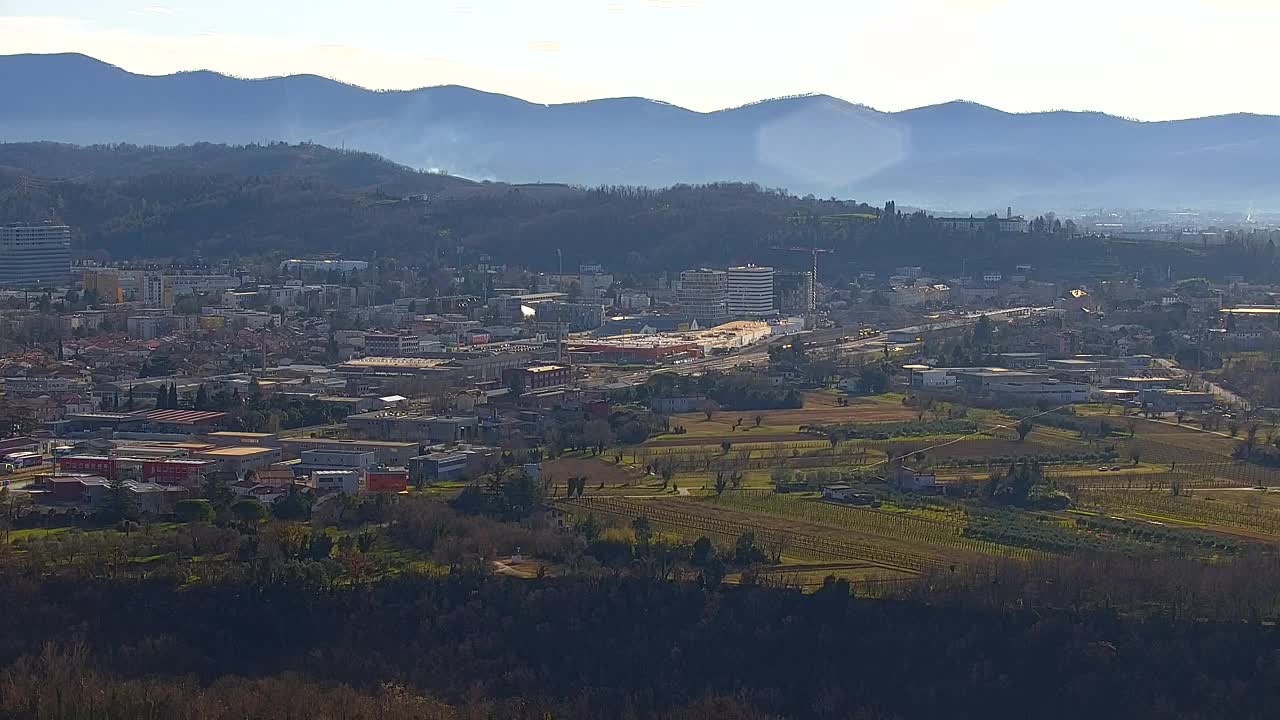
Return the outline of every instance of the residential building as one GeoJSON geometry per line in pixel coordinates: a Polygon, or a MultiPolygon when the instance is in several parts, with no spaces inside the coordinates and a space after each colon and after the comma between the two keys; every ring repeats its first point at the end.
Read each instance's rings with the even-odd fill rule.
{"type": "Polygon", "coordinates": [[[6,225],[0,225],[0,287],[58,286],[69,284],[71,273],[70,239],[71,233],[69,226],[49,223],[37,224],[11,223],[6,225]]]}
{"type": "Polygon", "coordinates": [[[757,318],[774,314],[774,268],[764,266],[746,265],[729,268],[727,272],[727,308],[730,315],[737,318],[757,318]]]}
{"type": "Polygon", "coordinates": [[[405,333],[365,333],[364,338],[365,353],[369,356],[382,357],[406,357],[418,353],[420,349],[420,338],[416,335],[405,333]]]}
{"type": "Polygon", "coordinates": [[[170,326],[169,320],[166,316],[149,315],[145,316],[131,316],[126,319],[126,330],[129,337],[139,340],[152,340],[164,334],[170,326]]]}
{"type": "Polygon", "coordinates": [[[729,320],[728,295],[728,274],[724,271],[708,269],[684,270],[680,276],[678,296],[682,311],[705,327],[720,324],[729,320]]]}
{"type": "Polygon", "coordinates": [[[100,303],[119,303],[123,301],[123,297],[121,289],[119,271],[112,268],[85,269],[82,275],[82,289],[84,293],[93,293],[100,303]]]}
{"type": "Polygon", "coordinates": [[[0,387],[3,387],[5,396],[14,398],[25,397],[37,397],[43,394],[58,393],[81,392],[88,390],[88,381],[84,378],[49,376],[38,377],[11,377],[0,380],[0,387]]]}
{"type": "Polygon", "coordinates": [[[175,303],[175,292],[174,277],[169,275],[153,274],[146,276],[143,283],[141,299],[145,307],[154,308],[172,308],[175,303]]]}

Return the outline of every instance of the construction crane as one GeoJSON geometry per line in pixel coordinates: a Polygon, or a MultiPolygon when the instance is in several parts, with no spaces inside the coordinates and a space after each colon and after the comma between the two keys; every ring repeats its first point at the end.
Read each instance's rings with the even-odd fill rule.
{"type": "MultiPolygon", "coordinates": [[[[816,239],[811,247],[774,246],[774,250],[810,253],[812,258],[811,267],[811,282],[809,293],[807,314],[810,318],[809,325],[813,326],[812,317],[816,312],[818,276],[818,254],[834,252],[834,249],[818,248],[816,239]]],[[[796,211],[791,214],[788,219],[792,224],[807,224],[816,221],[820,223],[837,224],[859,221],[874,221],[879,219],[879,214],[874,212],[866,213],[846,213],[817,216],[806,214],[796,211]]]]}

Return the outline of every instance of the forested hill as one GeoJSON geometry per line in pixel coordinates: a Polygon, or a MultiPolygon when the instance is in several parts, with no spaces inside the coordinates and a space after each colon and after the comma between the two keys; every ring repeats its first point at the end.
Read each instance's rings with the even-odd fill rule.
{"type": "Polygon", "coordinates": [[[678,270],[694,266],[752,262],[797,269],[809,267],[811,247],[832,251],[821,258],[824,282],[837,282],[856,270],[888,271],[897,266],[926,264],[935,273],[980,268],[1011,270],[1015,264],[1030,264],[1083,280],[1146,269],[1216,274],[1243,273],[1251,279],[1272,279],[1278,263],[1266,236],[1235,236],[1225,249],[1158,248],[1109,244],[1097,238],[1074,238],[1070,224],[1040,220],[1030,234],[1002,234],[993,225],[976,234],[951,233],[923,212],[900,212],[895,206],[800,197],[750,184],[724,183],[659,189],[480,183],[412,171],[373,156],[308,145],[225,146],[203,145],[166,149],[123,146],[78,148],[52,144],[0,145],[0,222],[58,220],[72,225],[75,251],[102,259],[206,256],[338,253],[351,257],[381,256],[420,264],[433,256],[447,263],[487,255],[496,261],[551,271],[561,249],[567,266],[592,261],[636,271],[678,270]]]}
{"type": "Polygon", "coordinates": [[[454,85],[399,92],[376,92],[310,75],[248,80],[203,71],[156,77],[137,75],[80,54],[0,56],[0,85],[6,93],[0,108],[0,139],[49,140],[87,144],[118,142],[164,145],[215,142],[306,141],[373,152],[416,168],[441,168],[472,179],[593,185],[613,183],[657,187],[681,183],[750,182],[828,197],[894,198],[905,204],[942,209],[1148,207],[1280,208],[1280,178],[1272,170],[1280,160],[1280,118],[1245,114],[1167,122],[1138,122],[1099,113],[1057,112],[1014,114],[971,103],[959,102],[887,113],[822,95],[776,99],[706,114],[643,98],[618,98],[549,106],[454,85]]]}
{"type": "Polygon", "coordinates": [[[477,185],[471,181],[438,173],[420,172],[370,153],[334,149],[309,143],[298,144],[276,143],[235,146],[207,143],[166,147],[121,144],[82,146],[50,142],[0,143],[0,167],[42,178],[89,180],[157,175],[309,178],[340,188],[403,194],[434,193],[477,185]]]}

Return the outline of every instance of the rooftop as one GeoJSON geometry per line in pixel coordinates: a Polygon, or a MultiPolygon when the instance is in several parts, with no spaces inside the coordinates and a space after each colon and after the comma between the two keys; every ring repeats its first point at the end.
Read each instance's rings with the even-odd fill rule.
{"type": "Polygon", "coordinates": [[[212,422],[224,418],[226,414],[222,412],[183,410],[152,410],[133,414],[133,417],[151,422],[186,425],[192,425],[212,422]]]}
{"type": "Polygon", "coordinates": [[[277,452],[275,448],[235,446],[233,447],[217,448],[204,451],[200,454],[208,456],[229,457],[244,457],[267,453],[272,453],[277,452]]]}
{"type": "Polygon", "coordinates": [[[1224,314],[1259,315],[1280,315],[1280,307],[1272,306],[1244,306],[1246,307],[1224,308],[1219,311],[1224,314]]]}
{"type": "Polygon", "coordinates": [[[367,357],[350,360],[343,363],[339,367],[362,367],[375,368],[384,367],[395,368],[428,369],[448,365],[451,360],[439,358],[380,357],[367,357]]]}
{"type": "Polygon", "coordinates": [[[217,431],[208,433],[208,437],[230,438],[249,439],[268,439],[274,437],[274,433],[258,433],[230,431],[217,431]]]}
{"type": "Polygon", "coordinates": [[[542,373],[563,370],[567,370],[566,366],[551,364],[553,365],[547,365],[535,366],[524,368],[525,371],[531,373],[542,373]]]}
{"type": "Polygon", "coordinates": [[[419,444],[412,442],[406,442],[371,440],[356,440],[341,438],[283,438],[279,441],[284,444],[348,445],[366,447],[402,448],[411,446],[415,447],[419,444]]]}

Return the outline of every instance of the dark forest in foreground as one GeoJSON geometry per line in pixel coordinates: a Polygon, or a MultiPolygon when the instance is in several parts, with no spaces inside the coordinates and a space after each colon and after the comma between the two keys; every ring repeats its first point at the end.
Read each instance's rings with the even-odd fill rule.
{"type": "Polygon", "coordinates": [[[218,582],[175,587],[173,579],[33,578],[11,568],[0,581],[7,628],[0,643],[0,713],[7,717],[277,717],[309,710],[303,703],[324,703],[316,717],[633,717],[1102,718],[1275,717],[1280,710],[1280,635],[1273,626],[1111,610],[1019,609],[1022,577],[1010,575],[999,593],[974,588],[924,599],[851,599],[848,585],[836,582],[814,594],[763,588],[703,589],[694,584],[621,577],[512,580],[459,571],[441,579],[409,575],[370,583],[326,582],[305,564],[260,565],[218,582]],[[978,600],[1006,592],[1007,607],[978,600]]]}

